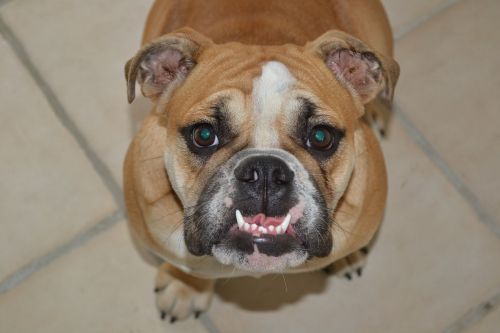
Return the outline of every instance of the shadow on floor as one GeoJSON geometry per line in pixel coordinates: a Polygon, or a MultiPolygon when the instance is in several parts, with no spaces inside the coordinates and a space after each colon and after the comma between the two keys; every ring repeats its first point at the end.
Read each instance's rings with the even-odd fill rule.
{"type": "Polygon", "coordinates": [[[327,287],[329,283],[333,283],[334,277],[328,275],[321,271],[316,272],[301,274],[271,275],[260,278],[255,278],[249,277],[222,279],[218,280],[216,287],[216,294],[225,302],[233,303],[243,309],[253,311],[272,311],[278,309],[283,306],[297,302],[308,295],[322,293],[327,287]]]}

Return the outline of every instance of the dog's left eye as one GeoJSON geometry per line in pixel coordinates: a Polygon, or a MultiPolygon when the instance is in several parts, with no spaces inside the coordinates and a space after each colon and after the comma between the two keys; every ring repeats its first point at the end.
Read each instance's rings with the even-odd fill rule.
{"type": "Polygon", "coordinates": [[[201,148],[217,146],[219,144],[219,140],[215,130],[212,125],[208,124],[199,124],[194,127],[192,133],[192,140],[195,146],[201,148]]]}
{"type": "Polygon", "coordinates": [[[312,148],[318,150],[327,150],[333,147],[334,142],[334,138],[333,129],[327,126],[321,125],[312,128],[309,134],[306,144],[309,148],[312,148]]]}

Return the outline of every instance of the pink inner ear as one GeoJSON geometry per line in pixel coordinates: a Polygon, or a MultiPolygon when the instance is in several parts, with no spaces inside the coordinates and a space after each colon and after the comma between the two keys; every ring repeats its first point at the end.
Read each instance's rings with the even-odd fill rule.
{"type": "Polygon", "coordinates": [[[338,77],[350,84],[355,89],[362,99],[370,98],[373,94],[378,92],[380,75],[380,66],[376,59],[373,57],[345,49],[341,49],[333,52],[328,56],[327,65],[334,73],[338,77]]]}
{"type": "Polygon", "coordinates": [[[183,56],[180,51],[172,48],[167,48],[167,49],[150,54],[146,58],[141,66],[141,77],[142,81],[157,86],[164,87],[173,81],[179,73],[180,74],[185,75],[189,71],[183,60],[183,56]]]}

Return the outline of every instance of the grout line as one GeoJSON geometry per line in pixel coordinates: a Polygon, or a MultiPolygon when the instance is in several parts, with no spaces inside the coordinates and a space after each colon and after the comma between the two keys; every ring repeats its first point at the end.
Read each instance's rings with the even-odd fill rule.
{"type": "Polygon", "coordinates": [[[443,12],[459,2],[463,0],[447,0],[442,2],[437,5],[428,13],[420,17],[405,25],[398,29],[394,33],[394,38],[396,41],[408,34],[429,21],[437,15],[441,14],[443,12]]]}
{"type": "MultiPolygon", "coordinates": [[[[119,207],[123,207],[122,195],[120,187],[115,181],[107,167],[92,149],[86,139],[72,120],[47,82],[43,79],[26,52],[22,44],[0,16],[0,32],[7,41],[45,96],[62,125],[71,133],[113,196],[119,207]]],[[[123,217],[123,213],[118,210],[89,229],[75,236],[72,240],[30,263],[0,282],[0,294],[4,293],[13,288],[31,275],[49,264],[56,259],[78,248],[94,237],[118,223],[123,217]]],[[[481,220],[500,237],[500,228],[482,207],[477,198],[465,185],[462,181],[451,169],[405,114],[398,107],[395,113],[401,120],[409,133],[421,148],[474,209],[481,220]]],[[[500,292],[490,299],[472,308],[459,319],[446,329],[444,333],[457,333],[469,328],[495,309],[500,303],[500,292]]],[[[435,7],[431,12],[404,26],[394,33],[395,40],[399,40],[409,33],[416,29],[461,0],[447,0],[435,7]]],[[[210,333],[218,333],[219,331],[208,315],[204,314],[199,318],[203,326],[210,333]]],[[[0,0],[1,6],[13,0],[0,0]]]]}
{"type": "Polygon", "coordinates": [[[436,150],[401,109],[398,104],[394,104],[393,110],[396,116],[400,119],[409,135],[420,147],[432,162],[436,165],[449,181],[475,211],[480,220],[500,238],[500,227],[484,208],[483,208],[475,194],[466,186],[462,180],[450,167],[436,150]]]}
{"type": "Polygon", "coordinates": [[[207,313],[203,313],[200,317],[200,320],[202,324],[208,333],[218,333],[220,332],[214,324],[213,322],[207,313]]]}
{"type": "MultiPolygon", "coordinates": [[[[431,160],[441,171],[474,210],[481,221],[485,224],[500,238],[500,226],[496,223],[494,218],[489,214],[487,210],[483,208],[475,194],[471,191],[457,174],[452,171],[452,170],[437,151],[433,147],[429,141],[425,137],[417,128],[405,113],[395,103],[394,111],[403,123],[407,131],[414,140],[428,156],[431,160]]],[[[429,13],[419,18],[395,32],[394,37],[397,41],[438,15],[442,13],[454,5],[464,0],[446,0],[438,5],[429,13]]]]}
{"type": "MultiPolygon", "coordinates": [[[[398,105],[394,105],[394,112],[402,122],[410,136],[421,148],[428,157],[440,170],[455,188],[475,211],[480,220],[500,238],[500,228],[492,217],[481,205],[477,197],[451,169],[441,156],[424,136],[416,127],[406,114],[401,109],[398,105]]],[[[443,333],[458,333],[465,332],[480,321],[500,305],[500,292],[499,292],[491,298],[469,309],[462,317],[458,319],[445,329],[443,333]]],[[[394,39],[397,41],[451,7],[463,0],[448,0],[435,7],[432,11],[398,30],[394,34],[394,39]]]]}
{"type": "Polygon", "coordinates": [[[469,309],[465,314],[445,329],[443,333],[456,333],[465,332],[483,319],[500,305],[500,292],[497,292],[494,296],[469,309]]]}
{"type": "Polygon", "coordinates": [[[67,254],[83,245],[96,236],[107,230],[124,218],[124,215],[120,209],[116,211],[85,231],[81,232],[64,244],[52,250],[40,257],[35,259],[0,282],[0,294],[6,293],[6,292],[15,287],[29,277],[55,260],[67,254]]]}
{"type": "MultiPolygon", "coordinates": [[[[121,210],[123,207],[122,192],[119,186],[114,180],[109,170],[93,150],[86,139],[66,111],[50,86],[37,69],[31,60],[22,44],[5,22],[0,15],[0,34],[4,37],[20,60],[28,71],[44,95],[59,120],[62,124],[73,136],[91,163],[105,185],[112,194],[119,208],[118,210],[89,229],[78,234],[72,239],[63,245],[34,260],[12,274],[0,282],[0,295],[12,289],[32,275],[52,262],[80,247],[93,238],[118,223],[124,216],[121,210]]],[[[207,314],[203,314],[200,318],[202,325],[208,333],[219,333],[219,331],[207,314]]],[[[0,6],[6,3],[13,0],[0,0],[0,6]]]]}
{"type": "Polygon", "coordinates": [[[123,207],[122,191],[120,187],[113,177],[109,169],[92,148],[87,140],[61,103],[55,93],[36,67],[33,63],[21,42],[6,23],[0,15],[0,33],[5,39],[34,80],[37,85],[44,95],[47,101],[52,108],[56,116],[64,127],[68,130],[84,153],[101,179],[104,184],[111,193],[115,201],[119,208],[123,207]]]}

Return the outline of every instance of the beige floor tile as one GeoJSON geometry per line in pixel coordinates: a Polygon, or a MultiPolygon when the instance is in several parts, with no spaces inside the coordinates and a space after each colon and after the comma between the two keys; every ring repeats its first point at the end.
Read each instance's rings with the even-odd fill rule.
{"type": "Polygon", "coordinates": [[[107,1],[93,0],[29,0],[11,2],[1,7],[0,13],[22,42],[37,67],[59,97],[64,107],[82,130],[87,139],[112,171],[117,181],[121,184],[121,165],[138,118],[142,118],[142,113],[149,111],[145,101],[140,99],[133,106],[129,106],[126,99],[126,88],[123,69],[126,61],[133,56],[139,47],[143,26],[152,0],[139,1],[135,0],[111,0],[107,1]]]}
{"type": "Polygon", "coordinates": [[[0,239],[0,281],[31,260],[44,254],[111,213],[116,209],[112,198],[70,134],[63,128],[34,82],[3,39],[0,39],[0,99],[1,103],[0,120],[0,152],[2,159],[0,166],[0,221],[1,226],[0,239]]]}
{"type": "Polygon", "coordinates": [[[396,36],[422,18],[427,16],[440,6],[451,1],[447,0],[381,0],[385,8],[396,36]]]}
{"type": "Polygon", "coordinates": [[[402,74],[396,93],[396,97],[401,107],[451,167],[479,199],[481,203],[500,224],[500,179],[498,172],[500,165],[500,121],[499,103],[496,98],[500,84],[500,36],[497,32],[500,27],[500,22],[497,15],[500,11],[500,2],[496,0],[468,0],[458,4],[401,40],[397,46],[397,58],[400,62],[402,74]]]}
{"type": "Polygon", "coordinates": [[[467,333],[497,333],[500,329],[500,308],[497,307],[492,313],[490,313],[479,322],[468,330],[467,333]]]}
{"type": "Polygon", "coordinates": [[[273,276],[260,279],[244,278],[220,281],[218,285],[218,296],[210,314],[222,332],[233,332],[233,327],[240,327],[240,333],[265,331],[284,332],[347,332],[422,333],[440,332],[468,309],[473,304],[477,304],[500,287],[500,267],[498,261],[500,242],[482,223],[478,222],[473,212],[417,147],[410,141],[396,121],[390,138],[384,144],[390,178],[390,193],[385,222],[377,244],[368,260],[368,264],[362,277],[351,282],[341,278],[331,277],[327,278],[320,272],[308,275],[286,276],[286,284],[282,276],[273,276]]]}
{"type": "Polygon", "coordinates": [[[160,320],[154,305],[153,283],[155,271],[138,257],[129,238],[125,223],[121,221],[119,225],[95,238],[81,248],[51,264],[33,276],[23,284],[6,294],[0,296],[0,332],[37,332],[60,333],[139,332],[179,332],[200,333],[204,331],[199,320],[192,319],[171,325],[160,320]]]}

